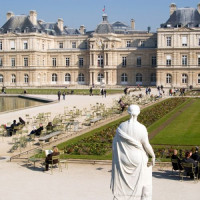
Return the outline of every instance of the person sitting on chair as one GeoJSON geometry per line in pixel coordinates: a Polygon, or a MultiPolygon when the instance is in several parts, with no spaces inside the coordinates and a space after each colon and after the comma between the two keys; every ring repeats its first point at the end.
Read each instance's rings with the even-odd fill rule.
{"type": "Polygon", "coordinates": [[[19,118],[19,123],[18,121],[17,125],[25,125],[25,121],[20,117],[19,118]]]}
{"type": "Polygon", "coordinates": [[[172,162],[173,169],[176,170],[182,170],[183,169],[181,165],[181,161],[177,154],[179,152],[175,149],[174,148],[174,152],[172,156],[171,155],[171,159],[175,159],[179,162],[178,163],[174,163],[172,162]]]}
{"type": "Polygon", "coordinates": [[[16,130],[14,130],[14,127],[18,126],[15,119],[14,121],[13,119],[13,122],[10,127],[6,127],[7,131],[10,136],[12,136],[13,132],[16,133],[16,130]]]}
{"type": "MultiPolygon", "coordinates": [[[[45,161],[45,171],[48,171],[49,169],[49,164],[52,164],[52,157],[55,156],[61,155],[60,154],[57,147],[55,145],[53,148],[53,152],[52,153],[47,155],[45,161]]],[[[57,164],[58,162],[58,160],[53,160],[53,164],[57,164]]]]}
{"type": "Polygon", "coordinates": [[[197,160],[199,160],[200,156],[199,155],[199,151],[198,153],[199,148],[197,147],[196,146],[195,151],[192,155],[191,158],[196,161],[197,160]]]}
{"type": "Polygon", "coordinates": [[[53,131],[53,128],[56,126],[53,126],[52,122],[48,122],[47,127],[46,125],[46,130],[49,131],[53,131]]]}
{"type": "Polygon", "coordinates": [[[42,129],[43,131],[43,126],[44,125],[40,124],[40,127],[37,129],[32,130],[29,135],[34,134],[37,136],[40,136],[42,129]]]}
{"type": "MultiPolygon", "coordinates": [[[[192,163],[193,165],[194,168],[195,166],[195,175],[197,172],[197,164],[191,157],[191,155],[189,151],[188,151],[185,153],[185,157],[182,161],[182,162],[187,163],[192,163]]],[[[191,177],[189,178],[193,178],[193,174],[191,172],[193,171],[189,168],[187,169],[186,167],[186,170],[187,174],[191,177]]]]}
{"type": "Polygon", "coordinates": [[[123,112],[127,105],[128,104],[125,104],[122,100],[121,98],[118,102],[120,105],[121,111],[123,112]]]}

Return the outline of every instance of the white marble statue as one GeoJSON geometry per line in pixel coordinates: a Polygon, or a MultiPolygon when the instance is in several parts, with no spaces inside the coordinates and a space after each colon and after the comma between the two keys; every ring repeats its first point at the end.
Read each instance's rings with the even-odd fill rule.
{"type": "Polygon", "coordinates": [[[137,117],[140,112],[139,106],[135,105],[131,105],[128,109],[128,113],[132,116],[129,120],[122,123],[120,125],[117,129],[116,134],[113,140],[113,147],[112,151],[113,155],[112,164],[112,168],[111,187],[115,200],[152,200],[152,166],[147,167],[148,159],[149,154],[152,158],[152,165],[156,164],[155,163],[155,155],[151,146],[149,143],[148,135],[146,127],[137,121],[137,117]]]}

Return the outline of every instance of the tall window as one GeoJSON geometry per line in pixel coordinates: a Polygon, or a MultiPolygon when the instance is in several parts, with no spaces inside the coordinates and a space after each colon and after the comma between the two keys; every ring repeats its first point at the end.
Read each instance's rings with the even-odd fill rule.
{"type": "Polygon", "coordinates": [[[137,66],[140,67],[141,67],[141,56],[138,56],[137,59],[137,66]]]}
{"type": "Polygon", "coordinates": [[[0,67],[4,66],[3,65],[3,58],[0,58],[0,67]]]}
{"type": "Polygon", "coordinates": [[[24,59],[24,66],[28,66],[28,58],[26,56],[24,59]]]}
{"type": "Polygon", "coordinates": [[[4,49],[2,47],[2,41],[0,41],[0,50],[4,49]]]}
{"type": "Polygon", "coordinates": [[[122,66],[125,67],[126,65],[126,57],[122,57],[122,66]]]}
{"type": "Polygon", "coordinates": [[[66,59],[66,66],[70,66],[70,58],[68,56],[66,59]]]}
{"type": "Polygon", "coordinates": [[[126,47],[130,47],[131,45],[131,41],[127,41],[126,43],[126,47]]]}
{"type": "Polygon", "coordinates": [[[52,75],[52,82],[57,82],[58,78],[57,79],[57,75],[58,74],[54,73],[52,75]]]}
{"type": "Polygon", "coordinates": [[[3,76],[4,75],[0,74],[0,83],[3,83],[3,76]]]}
{"type": "Polygon", "coordinates": [[[81,72],[78,76],[78,82],[80,83],[84,83],[84,74],[82,73],[81,72]]]}
{"type": "Polygon", "coordinates": [[[142,84],[142,74],[141,73],[137,73],[136,76],[136,84],[142,84]]]}
{"type": "Polygon", "coordinates": [[[62,49],[63,47],[63,42],[60,42],[59,44],[59,48],[62,49]]]}
{"type": "Polygon", "coordinates": [[[166,40],[167,46],[171,46],[171,37],[167,37],[166,40]]]}
{"type": "Polygon", "coordinates": [[[198,66],[200,66],[200,55],[198,55],[198,66]]]}
{"type": "Polygon", "coordinates": [[[98,67],[103,67],[103,55],[98,55],[98,67]]]}
{"type": "Polygon", "coordinates": [[[99,73],[97,78],[97,82],[100,82],[101,84],[103,77],[104,79],[104,75],[101,73],[99,73]]]}
{"type": "Polygon", "coordinates": [[[11,58],[11,66],[14,67],[15,65],[15,58],[11,58]]]}
{"type": "Polygon", "coordinates": [[[28,49],[28,41],[24,41],[24,49],[28,49]]]}
{"type": "Polygon", "coordinates": [[[198,38],[198,46],[200,46],[200,38],[198,38]]]}
{"type": "Polygon", "coordinates": [[[29,78],[28,74],[24,74],[24,83],[28,83],[29,82],[29,78]]]}
{"type": "Polygon", "coordinates": [[[11,76],[11,81],[12,83],[16,83],[16,76],[17,75],[13,74],[11,76]]]}
{"type": "Polygon", "coordinates": [[[72,48],[76,48],[76,42],[72,42],[72,48]]]}
{"type": "Polygon", "coordinates": [[[167,55],[166,58],[166,64],[167,66],[171,66],[171,55],[167,55]]]}
{"type": "Polygon", "coordinates": [[[121,76],[121,83],[127,83],[128,81],[128,77],[126,73],[123,73],[121,76]]]}
{"type": "Polygon", "coordinates": [[[70,82],[71,80],[71,75],[68,73],[66,73],[65,76],[65,82],[70,82]]]}
{"type": "Polygon", "coordinates": [[[106,53],[106,65],[108,65],[108,53],[106,53]]]}
{"type": "Polygon", "coordinates": [[[151,84],[155,84],[156,82],[156,73],[151,73],[150,80],[151,84]]]}
{"type": "Polygon", "coordinates": [[[185,83],[183,84],[188,83],[188,78],[187,74],[182,74],[182,83],[185,83]]]}
{"type": "Polygon", "coordinates": [[[13,40],[10,41],[10,46],[11,50],[15,50],[15,41],[13,40]]]}
{"type": "Polygon", "coordinates": [[[83,67],[84,63],[84,62],[83,58],[79,58],[79,67],[83,67]]]}
{"type": "Polygon", "coordinates": [[[157,64],[157,60],[156,56],[152,56],[152,66],[156,66],[157,64]]]}
{"type": "Polygon", "coordinates": [[[200,74],[198,74],[198,84],[200,84],[200,74]]]}
{"type": "Polygon", "coordinates": [[[187,37],[186,36],[182,36],[182,46],[187,46],[187,37]]]}
{"type": "Polygon", "coordinates": [[[55,68],[56,64],[56,58],[52,58],[52,66],[54,66],[55,68]]]}
{"type": "Polygon", "coordinates": [[[182,55],[182,65],[185,66],[187,65],[187,55],[182,55]]]}
{"type": "Polygon", "coordinates": [[[172,83],[172,75],[171,74],[167,74],[166,77],[166,83],[172,83]]]}
{"type": "Polygon", "coordinates": [[[145,46],[145,41],[143,40],[140,41],[140,46],[143,47],[145,46]]]}

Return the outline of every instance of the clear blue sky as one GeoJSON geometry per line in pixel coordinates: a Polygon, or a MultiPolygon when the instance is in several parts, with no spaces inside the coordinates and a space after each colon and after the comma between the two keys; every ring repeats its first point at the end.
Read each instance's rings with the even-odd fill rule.
{"type": "Polygon", "coordinates": [[[165,22],[169,17],[169,5],[174,2],[178,8],[186,7],[190,7],[197,8],[197,5],[200,1],[200,0],[1,0],[0,9],[0,27],[6,22],[6,13],[9,11],[13,11],[15,15],[25,14],[28,15],[30,10],[36,10],[38,14],[38,19],[42,19],[47,22],[56,22],[58,18],[63,18],[64,24],[70,27],[77,28],[81,25],[85,25],[87,31],[95,29],[98,24],[102,21],[102,10],[105,4],[106,9],[105,12],[107,13],[109,22],[112,23],[116,21],[120,21],[130,25],[130,21],[132,18],[135,19],[136,25],[136,30],[147,30],[147,27],[150,26],[152,31],[156,31],[156,29],[160,27],[160,24],[165,22]]]}

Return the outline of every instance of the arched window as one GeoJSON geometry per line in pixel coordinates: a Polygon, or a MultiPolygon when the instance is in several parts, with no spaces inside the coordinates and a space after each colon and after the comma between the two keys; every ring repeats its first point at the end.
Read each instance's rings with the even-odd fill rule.
{"type": "Polygon", "coordinates": [[[105,76],[101,73],[99,73],[97,78],[97,82],[102,82],[102,80],[104,77],[105,76]]]}
{"type": "Polygon", "coordinates": [[[24,74],[24,83],[28,83],[29,82],[29,78],[28,74],[24,74]]]}
{"type": "Polygon", "coordinates": [[[128,78],[126,73],[123,73],[121,76],[121,83],[127,83],[128,82],[128,78]]]}
{"type": "Polygon", "coordinates": [[[16,76],[17,75],[13,74],[11,76],[11,81],[12,83],[16,83],[16,76]]]}
{"type": "Polygon", "coordinates": [[[188,78],[187,74],[182,74],[182,83],[188,83],[188,78]]]}
{"type": "Polygon", "coordinates": [[[142,74],[141,73],[137,73],[136,76],[136,84],[142,84],[142,74]]]}
{"type": "Polygon", "coordinates": [[[58,78],[57,80],[57,74],[53,73],[52,76],[52,82],[57,82],[58,78]]]}
{"type": "Polygon", "coordinates": [[[172,75],[168,73],[166,76],[166,83],[172,83],[172,75]]]}
{"type": "Polygon", "coordinates": [[[198,74],[198,84],[200,84],[200,74],[198,74]]]}
{"type": "Polygon", "coordinates": [[[71,75],[68,73],[66,73],[65,76],[65,82],[70,82],[71,80],[71,75]]]}
{"type": "Polygon", "coordinates": [[[2,74],[0,74],[0,83],[3,83],[4,80],[2,79],[4,78],[2,74]]]}
{"type": "Polygon", "coordinates": [[[81,72],[78,76],[78,82],[80,83],[84,83],[85,79],[84,81],[85,77],[84,79],[84,74],[82,73],[81,72]]]}
{"type": "Polygon", "coordinates": [[[150,80],[151,84],[155,84],[156,82],[156,73],[151,73],[150,80]]]}

